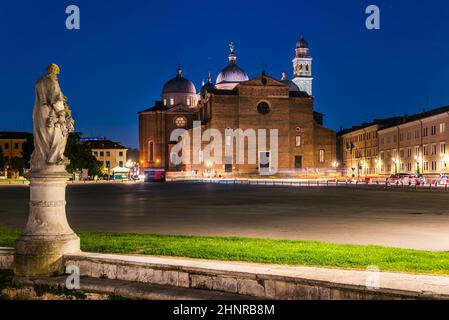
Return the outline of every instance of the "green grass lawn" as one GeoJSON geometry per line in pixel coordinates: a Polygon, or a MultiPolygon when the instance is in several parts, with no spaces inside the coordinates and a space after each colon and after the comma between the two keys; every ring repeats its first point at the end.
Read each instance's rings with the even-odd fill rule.
{"type": "MultiPolygon", "coordinates": [[[[443,274],[449,274],[449,253],[442,253],[372,246],[345,245],[306,241],[291,241],[245,238],[223,237],[168,236],[160,235],[109,233],[99,232],[79,232],[82,250],[88,252],[130,254],[141,254],[198,258],[296,265],[364,269],[368,266],[375,265],[384,271],[396,271],[414,273],[443,274]]],[[[0,247],[14,247],[15,240],[20,234],[19,230],[4,228],[0,228],[0,247]]]]}

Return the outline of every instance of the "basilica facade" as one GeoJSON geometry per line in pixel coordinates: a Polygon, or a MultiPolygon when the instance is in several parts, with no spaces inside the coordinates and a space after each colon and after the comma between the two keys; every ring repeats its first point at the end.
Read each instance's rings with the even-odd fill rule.
{"type": "Polygon", "coordinates": [[[293,63],[293,77],[290,81],[284,72],[281,79],[277,79],[262,71],[260,75],[250,78],[246,72],[237,65],[237,57],[232,43],[227,66],[220,72],[214,83],[209,73],[208,81],[197,91],[193,82],[184,77],[181,68],[178,68],[176,76],[164,85],[160,100],[156,101],[154,106],[139,113],[139,136],[141,155],[141,165],[145,168],[161,168],[171,171],[200,174],[213,172],[217,176],[266,173],[298,173],[323,172],[336,166],[336,133],[322,125],[324,115],[314,110],[314,99],[312,93],[312,59],[307,41],[302,36],[296,45],[293,63]],[[214,151],[215,157],[211,160],[204,159],[203,152],[209,142],[203,139],[199,153],[191,146],[195,143],[188,139],[188,144],[192,152],[188,152],[189,161],[180,162],[179,145],[181,139],[174,139],[172,133],[177,129],[183,129],[192,136],[195,130],[220,132],[225,138],[220,146],[220,152],[214,151]],[[266,140],[266,145],[250,144],[250,136],[238,137],[252,131],[256,132],[259,139],[261,132],[264,136],[262,140],[266,140]],[[236,149],[239,144],[246,143],[243,159],[236,149]],[[276,144],[273,139],[272,132],[276,132],[276,144]],[[255,154],[255,159],[250,159],[251,154],[255,154]],[[233,151],[229,152],[229,145],[233,151]],[[217,153],[221,159],[217,160],[217,153]]]}

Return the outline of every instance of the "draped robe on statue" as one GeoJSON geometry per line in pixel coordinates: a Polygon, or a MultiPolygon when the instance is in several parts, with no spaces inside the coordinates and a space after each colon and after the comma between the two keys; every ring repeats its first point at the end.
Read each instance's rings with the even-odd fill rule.
{"type": "Polygon", "coordinates": [[[31,167],[32,171],[38,171],[48,169],[55,166],[64,166],[65,162],[64,154],[68,133],[73,131],[73,125],[66,112],[64,96],[60,88],[56,75],[47,75],[37,81],[35,91],[35,102],[33,114],[33,125],[35,149],[32,155],[31,162],[31,167]]]}

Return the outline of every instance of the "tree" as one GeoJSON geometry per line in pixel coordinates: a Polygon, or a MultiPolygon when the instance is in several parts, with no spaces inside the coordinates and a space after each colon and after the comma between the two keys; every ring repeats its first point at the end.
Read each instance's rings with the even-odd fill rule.
{"type": "Polygon", "coordinates": [[[24,168],[28,169],[30,168],[30,164],[31,156],[34,150],[34,140],[32,135],[23,143],[22,150],[22,157],[24,161],[24,168]]]}
{"type": "Polygon", "coordinates": [[[5,167],[6,167],[6,163],[7,163],[5,158],[3,152],[2,148],[0,146],[0,173],[4,173],[5,167]]]}
{"type": "Polygon", "coordinates": [[[82,134],[76,132],[70,134],[68,138],[65,152],[65,156],[70,160],[70,164],[66,168],[69,173],[73,173],[79,171],[83,169],[87,169],[90,176],[102,176],[102,163],[96,159],[92,152],[91,148],[86,144],[81,142],[81,138],[82,134]]]}
{"type": "Polygon", "coordinates": [[[9,159],[7,164],[8,164],[9,169],[11,170],[15,177],[22,175],[25,167],[25,162],[23,158],[19,157],[14,157],[10,159],[9,159]]]}

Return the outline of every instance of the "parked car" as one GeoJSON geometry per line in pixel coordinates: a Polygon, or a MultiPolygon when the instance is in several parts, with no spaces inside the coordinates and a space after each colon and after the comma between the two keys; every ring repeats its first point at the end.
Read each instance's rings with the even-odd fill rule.
{"type": "Polygon", "coordinates": [[[150,169],[144,171],[145,175],[145,182],[165,182],[166,180],[166,171],[163,169],[150,169]]]}
{"type": "Polygon", "coordinates": [[[408,174],[403,173],[400,173],[396,174],[392,174],[387,180],[388,183],[391,184],[408,184],[410,177],[410,175],[408,174]]]}
{"type": "Polygon", "coordinates": [[[400,174],[394,174],[390,176],[387,180],[389,184],[413,185],[420,185],[425,184],[426,180],[425,179],[422,175],[412,174],[402,173],[398,173],[400,174]]]}

